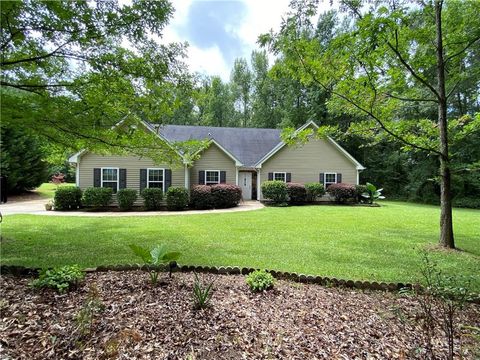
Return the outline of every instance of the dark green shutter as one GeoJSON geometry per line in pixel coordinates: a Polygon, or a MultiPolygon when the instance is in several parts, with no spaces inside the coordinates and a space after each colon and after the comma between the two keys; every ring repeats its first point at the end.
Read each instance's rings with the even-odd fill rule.
{"type": "Polygon", "coordinates": [[[96,187],[101,187],[101,169],[99,168],[94,168],[93,171],[94,178],[93,179],[93,186],[96,187]]]}
{"type": "Polygon", "coordinates": [[[320,184],[324,185],[325,183],[325,175],[324,173],[320,173],[319,176],[319,180],[320,184]]]}
{"type": "Polygon", "coordinates": [[[125,189],[127,186],[127,170],[125,169],[119,169],[119,188],[121,189],[125,189]]]}
{"type": "Polygon", "coordinates": [[[291,182],[291,173],[286,173],[286,182],[289,183],[291,182]]]}
{"type": "Polygon", "coordinates": [[[168,190],[171,185],[172,181],[172,173],[171,169],[165,169],[165,193],[168,190]]]}
{"type": "Polygon", "coordinates": [[[226,183],[226,171],[220,171],[220,183],[226,183]]]}
{"type": "Polygon", "coordinates": [[[147,187],[147,169],[140,169],[140,192],[147,187]]]}
{"type": "Polygon", "coordinates": [[[341,173],[337,173],[337,183],[341,183],[342,181],[342,174],[341,173]]]}
{"type": "Polygon", "coordinates": [[[268,180],[271,181],[273,180],[273,173],[269,172],[271,173],[268,173],[268,180]]]}
{"type": "Polygon", "coordinates": [[[199,171],[199,182],[197,182],[201,185],[204,185],[205,183],[205,171],[199,171]]]}

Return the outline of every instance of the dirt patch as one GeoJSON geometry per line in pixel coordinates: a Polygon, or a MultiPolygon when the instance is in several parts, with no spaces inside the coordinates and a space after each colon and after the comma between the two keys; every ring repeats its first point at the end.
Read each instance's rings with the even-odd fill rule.
{"type": "MultiPolygon", "coordinates": [[[[192,306],[192,287],[194,274],[175,273],[171,279],[165,276],[161,285],[153,288],[148,284],[146,273],[138,271],[88,274],[85,282],[76,290],[65,295],[58,295],[49,291],[35,292],[27,287],[29,280],[3,276],[1,280],[1,315],[0,342],[3,356],[19,359],[71,358],[94,359],[273,359],[347,359],[424,358],[422,333],[416,320],[417,305],[415,299],[389,293],[352,290],[278,281],[274,290],[258,294],[249,292],[243,276],[201,275],[204,280],[215,280],[215,290],[210,309],[195,311],[192,306]],[[85,305],[88,292],[94,283],[104,309],[97,313],[87,331],[80,331],[76,317],[85,305]]],[[[469,305],[459,316],[460,323],[480,326],[480,308],[476,305],[469,305]]],[[[465,337],[456,348],[457,355],[467,359],[474,359],[471,340],[465,337]]],[[[440,356],[445,355],[446,345],[440,333],[436,335],[435,349],[440,356]]]]}

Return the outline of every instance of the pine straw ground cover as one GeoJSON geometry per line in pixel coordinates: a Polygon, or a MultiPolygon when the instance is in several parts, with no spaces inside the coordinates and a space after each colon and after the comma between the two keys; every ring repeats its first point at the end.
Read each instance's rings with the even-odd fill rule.
{"type": "MultiPolygon", "coordinates": [[[[152,288],[144,271],[90,273],[78,289],[64,295],[59,295],[50,291],[35,292],[27,286],[30,279],[3,276],[0,281],[1,294],[0,355],[1,359],[44,359],[48,358],[95,359],[268,359],[276,358],[291,359],[398,359],[424,358],[422,332],[415,317],[418,305],[414,298],[391,293],[371,292],[278,281],[274,290],[255,294],[249,291],[243,276],[225,275],[202,275],[203,280],[215,280],[211,308],[198,311],[192,309],[192,286],[194,277],[193,273],[175,273],[172,278],[164,277],[162,285],[152,288]],[[84,305],[87,294],[96,288],[104,309],[95,315],[91,326],[81,332],[75,319],[84,305]]],[[[460,323],[480,326],[480,308],[470,303],[459,316],[460,323]]],[[[466,359],[475,358],[472,340],[462,336],[462,344],[456,343],[456,354],[466,359]]],[[[447,348],[440,332],[435,339],[435,350],[442,358],[447,348]]]]}

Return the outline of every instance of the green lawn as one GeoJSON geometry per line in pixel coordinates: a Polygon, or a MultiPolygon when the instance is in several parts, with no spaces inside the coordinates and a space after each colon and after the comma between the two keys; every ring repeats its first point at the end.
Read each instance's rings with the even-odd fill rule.
{"type": "MultiPolygon", "coordinates": [[[[439,208],[432,206],[391,202],[384,202],[380,208],[337,206],[312,206],[281,208],[270,208],[249,212],[179,216],[97,218],[91,217],[63,217],[24,215],[5,216],[3,226],[2,263],[39,267],[78,263],[86,267],[107,264],[133,263],[137,261],[128,246],[131,242],[150,247],[158,243],[166,243],[171,249],[183,252],[179,263],[205,265],[234,265],[264,268],[353,279],[392,281],[413,281],[418,278],[419,249],[430,248],[438,241],[439,208]]],[[[457,246],[464,251],[457,252],[432,250],[431,254],[448,273],[476,275],[476,287],[480,289],[480,210],[455,209],[454,220],[457,246]]]]}
{"type": "Polygon", "coordinates": [[[75,186],[75,184],[73,183],[65,183],[58,185],[56,185],[52,183],[44,183],[34,191],[37,193],[42,197],[49,199],[53,199],[55,191],[56,190],[58,186],[75,186]]]}

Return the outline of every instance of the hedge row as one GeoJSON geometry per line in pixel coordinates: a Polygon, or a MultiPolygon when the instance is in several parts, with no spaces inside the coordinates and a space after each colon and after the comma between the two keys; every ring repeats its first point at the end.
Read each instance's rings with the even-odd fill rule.
{"type": "Polygon", "coordinates": [[[337,203],[358,202],[364,202],[365,198],[361,194],[365,193],[366,189],[365,185],[354,185],[342,183],[331,184],[326,191],[322,183],[308,183],[304,184],[294,183],[286,183],[282,181],[266,181],[261,186],[263,196],[277,205],[285,204],[298,205],[313,202],[322,196],[327,192],[332,196],[337,203]]]}
{"type": "MultiPolygon", "coordinates": [[[[191,200],[191,206],[196,209],[217,209],[235,207],[240,202],[242,194],[240,186],[225,184],[212,185],[214,186],[201,185],[195,186],[192,190],[190,200],[188,190],[182,187],[170,187],[164,196],[162,189],[158,188],[146,188],[140,193],[143,200],[145,210],[160,210],[164,205],[163,201],[165,196],[167,210],[179,211],[186,209],[191,200]]],[[[83,206],[98,209],[104,208],[110,205],[113,201],[113,192],[111,188],[91,187],[84,190],[83,194],[80,188],[71,186],[58,188],[54,197],[54,206],[55,210],[76,210],[83,206]]],[[[131,210],[138,198],[136,189],[120,189],[116,194],[118,207],[122,210],[131,210]]]]}

